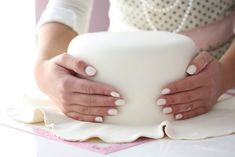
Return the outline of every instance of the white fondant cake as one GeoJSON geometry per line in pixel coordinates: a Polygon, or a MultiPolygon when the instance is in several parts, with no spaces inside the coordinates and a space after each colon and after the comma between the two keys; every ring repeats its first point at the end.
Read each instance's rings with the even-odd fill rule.
{"type": "Polygon", "coordinates": [[[174,119],[170,116],[167,116],[163,114],[160,107],[156,105],[156,101],[163,87],[169,83],[176,80],[181,79],[186,75],[185,71],[192,58],[196,55],[197,49],[193,41],[189,38],[182,35],[165,32],[131,32],[111,33],[106,32],[102,33],[95,33],[80,35],[72,40],[67,51],[74,56],[79,57],[96,68],[98,72],[96,76],[92,79],[95,81],[101,82],[112,85],[119,91],[126,101],[126,105],[119,107],[119,114],[116,116],[107,116],[104,123],[110,123],[120,125],[150,125],[159,124],[165,120],[171,121],[174,119]]]}

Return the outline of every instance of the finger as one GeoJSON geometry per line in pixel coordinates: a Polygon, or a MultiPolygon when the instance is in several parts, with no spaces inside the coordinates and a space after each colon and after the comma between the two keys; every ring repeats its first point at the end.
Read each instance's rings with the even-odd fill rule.
{"type": "Polygon", "coordinates": [[[84,76],[85,77],[94,76],[96,73],[96,69],[90,65],[86,63],[82,60],[80,58],[76,58],[69,54],[65,53],[64,53],[60,55],[55,58],[55,62],[60,66],[65,67],[65,68],[73,71],[80,75],[84,76]]]}
{"type": "Polygon", "coordinates": [[[103,117],[99,116],[95,116],[85,115],[79,113],[73,112],[68,112],[70,113],[66,113],[66,117],[67,116],[73,119],[81,121],[92,122],[96,122],[100,123],[103,122],[103,117]]]}
{"type": "Polygon", "coordinates": [[[200,101],[194,101],[196,102],[187,103],[183,104],[171,105],[163,107],[163,113],[166,114],[173,114],[171,113],[175,114],[188,111],[193,110],[202,106],[202,102],[200,101]]]}
{"type": "Polygon", "coordinates": [[[90,80],[82,79],[72,76],[70,78],[66,80],[67,79],[63,80],[66,82],[64,83],[68,90],[69,88],[70,90],[70,92],[76,92],[86,94],[103,95],[111,96],[115,97],[119,97],[121,96],[114,87],[113,87],[109,85],[97,82],[92,81],[90,80]]]}
{"type": "Polygon", "coordinates": [[[201,87],[203,84],[203,80],[202,80],[200,75],[196,75],[194,76],[189,76],[181,80],[176,81],[169,84],[161,91],[161,94],[164,95],[172,94],[176,93],[183,92],[196,89],[201,87]]]}
{"type": "Polygon", "coordinates": [[[66,98],[65,102],[69,102],[69,104],[79,104],[83,106],[94,107],[112,107],[125,105],[125,101],[122,99],[117,98],[109,96],[97,95],[93,95],[77,93],[71,93],[70,97],[66,98]]]}
{"type": "Polygon", "coordinates": [[[180,104],[187,103],[202,99],[203,97],[204,99],[203,91],[202,93],[202,88],[198,88],[193,90],[181,92],[168,95],[164,95],[160,97],[157,101],[157,104],[160,106],[165,105],[169,105],[180,104]]]}
{"type": "Polygon", "coordinates": [[[200,107],[198,108],[197,108],[193,110],[188,111],[176,114],[174,116],[176,120],[180,120],[187,119],[201,115],[208,112],[208,109],[204,107],[200,107]]]}
{"type": "Polygon", "coordinates": [[[192,61],[188,67],[186,71],[189,75],[194,75],[199,73],[205,69],[207,65],[211,63],[214,59],[208,52],[202,52],[198,54],[199,55],[195,57],[192,61]]]}
{"type": "Polygon", "coordinates": [[[70,108],[70,110],[74,112],[84,114],[82,115],[97,116],[106,116],[111,115],[109,116],[114,116],[118,114],[118,110],[117,109],[113,107],[114,108],[102,107],[87,107],[79,105],[71,105],[70,108]]]}

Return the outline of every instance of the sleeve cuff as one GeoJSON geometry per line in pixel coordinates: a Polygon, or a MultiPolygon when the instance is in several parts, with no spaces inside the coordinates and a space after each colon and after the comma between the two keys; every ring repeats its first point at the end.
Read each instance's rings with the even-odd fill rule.
{"type": "Polygon", "coordinates": [[[76,32],[79,34],[87,33],[89,28],[90,16],[90,10],[89,12],[88,10],[86,15],[78,15],[78,13],[75,13],[75,11],[71,9],[67,8],[58,7],[54,6],[53,8],[48,8],[43,12],[37,25],[37,32],[41,26],[46,23],[52,22],[56,22],[64,24],[70,27],[76,32]]]}

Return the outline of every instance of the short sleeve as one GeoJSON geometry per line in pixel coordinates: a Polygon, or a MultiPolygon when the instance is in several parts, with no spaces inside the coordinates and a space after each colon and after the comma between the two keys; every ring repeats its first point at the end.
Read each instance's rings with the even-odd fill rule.
{"type": "Polygon", "coordinates": [[[66,25],[70,27],[76,32],[80,34],[85,33],[88,31],[89,24],[92,7],[92,0],[49,0],[49,1],[45,10],[42,14],[38,23],[37,27],[40,28],[40,26],[46,23],[51,22],[58,22],[66,25]]]}

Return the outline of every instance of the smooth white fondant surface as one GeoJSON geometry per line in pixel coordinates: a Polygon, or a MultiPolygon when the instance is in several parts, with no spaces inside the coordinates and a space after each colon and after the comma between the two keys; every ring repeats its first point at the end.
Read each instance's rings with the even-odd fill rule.
{"type": "Polygon", "coordinates": [[[68,48],[68,53],[74,56],[82,59],[96,68],[98,72],[96,76],[92,79],[95,81],[101,82],[112,85],[120,92],[126,101],[126,105],[119,107],[119,114],[116,116],[110,116],[105,118],[105,123],[109,123],[123,125],[149,125],[158,124],[165,120],[172,120],[172,117],[163,115],[160,107],[156,105],[156,100],[160,94],[160,92],[164,86],[173,81],[184,78],[186,69],[191,60],[196,54],[197,49],[193,41],[189,38],[185,36],[166,32],[135,32],[107,33],[103,33],[96,33],[81,35],[73,39],[68,48]]]}
{"type": "Polygon", "coordinates": [[[7,113],[10,117],[18,121],[26,123],[34,123],[45,122],[41,125],[43,129],[50,130],[56,136],[64,140],[71,141],[85,141],[88,139],[96,137],[106,142],[111,143],[116,143],[131,142],[135,140],[140,137],[145,137],[157,139],[163,138],[164,134],[172,139],[183,139],[194,140],[212,137],[222,136],[231,134],[235,132],[235,113],[235,98],[224,94],[224,98],[219,101],[211,111],[206,114],[189,119],[185,120],[168,122],[170,121],[163,121],[157,124],[153,125],[146,126],[142,125],[141,126],[121,125],[101,123],[94,123],[78,121],[73,119],[69,118],[61,113],[56,107],[52,105],[50,101],[40,100],[40,99],[27,96],[23,96],[22,101],[18,101],[19,107],[10,108],[7,113]]]}

